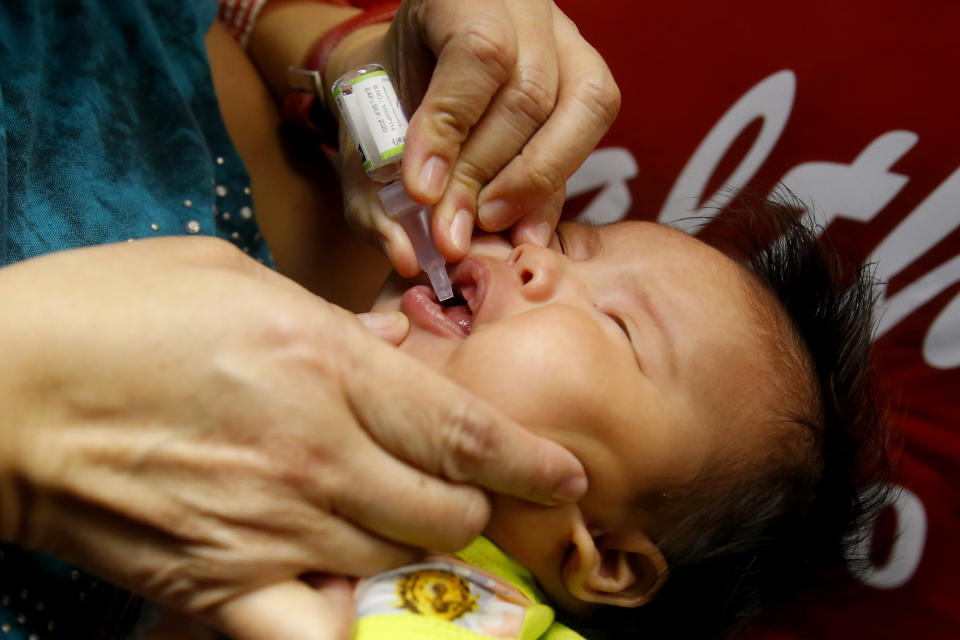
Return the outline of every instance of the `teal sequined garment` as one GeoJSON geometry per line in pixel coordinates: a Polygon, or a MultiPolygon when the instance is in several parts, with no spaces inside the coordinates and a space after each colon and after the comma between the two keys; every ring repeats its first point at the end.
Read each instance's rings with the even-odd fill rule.
{"type": "MultiPolygon", "coordinates": [[[[216,102],[203,37],[218,11],[212,0],[18,0],[0,4],[0,266],[63,249],[163,235],[202,234],[221,236],[268,264],[271,258],[254,220],[248,175],[229,138],[216,102]]],[[[23,640],[108,638],[116,635],[131,601],[130,596],[50,556],[25,551],[13,545],[0,545],[0,639],[23,640]]]]}
{"type": "Polygon", "coordinates": [[[0,250],[0,265],[59,250],[146,237],[195,233],[223,236],[266,262],[267,250],[254,221],[247,174],[222,121],[213,88],[203,38],[217,11],[213,0],[20,0],[0,6],[0,250]]]}

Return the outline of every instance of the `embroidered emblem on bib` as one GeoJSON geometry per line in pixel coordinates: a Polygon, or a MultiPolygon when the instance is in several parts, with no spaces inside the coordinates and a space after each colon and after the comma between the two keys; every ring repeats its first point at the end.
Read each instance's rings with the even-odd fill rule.
{"type": "Polygon", "coordinates": [[[477,609],[477,599],[471,592],[469,582],[449,571],[433,569],[425,569],[408,574],[397,580],[397,594],[404,609],[426,616],[437,617],[447,620],[454,620],[477,609]]]}
{"type": "Polygon", "coordinates": [[[512,640],[518,637],[524,621],[526,608],[534,604],[515,587],[501,578],[471,566],[455,558],[432,557],[423,562],[390,571],[359,581],[355,593],[357,617],[362,624],[364,618],[388,615],[405,616],[422,621],[436,631],[436,624],[451,624],[489,637],[512,640]]]}

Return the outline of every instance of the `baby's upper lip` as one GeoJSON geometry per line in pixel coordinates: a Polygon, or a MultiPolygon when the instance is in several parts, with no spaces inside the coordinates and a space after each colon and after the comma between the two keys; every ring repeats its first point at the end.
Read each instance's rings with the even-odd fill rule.
{"type": "Polygon", "coordinates": [[[464,300],[474,316],[475,323],[482,307],[484,298],[489,288],[490,274],[490,269],[482,260],[474,256],[466,256],[456,267],[451,278],[453,286],[464,300]]]}

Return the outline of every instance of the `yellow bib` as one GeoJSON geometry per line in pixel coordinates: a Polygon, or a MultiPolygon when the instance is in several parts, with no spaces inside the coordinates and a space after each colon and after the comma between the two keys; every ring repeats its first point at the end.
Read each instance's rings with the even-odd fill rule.
{"type": "Polygon", "coordinates": [[[537,586],[529,571],[487,539],[480,537],[460,553],[457,557],[430,557],[421,563],[407,566],[366,579],[359,584],[356,592],[357,622],[353,640],[482,640],[492,638],[504,640],[584,640],[580,635],[554,620],[554,612],[537,586]]]}

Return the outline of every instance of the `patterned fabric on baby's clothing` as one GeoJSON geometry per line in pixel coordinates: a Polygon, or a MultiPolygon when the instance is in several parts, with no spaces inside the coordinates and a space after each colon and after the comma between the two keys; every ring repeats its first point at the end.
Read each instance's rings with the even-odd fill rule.
{"type": "Polygon", "coordinates": [[[555,620],[554,612],[536,585],[532,573],[486,538],[479,538],[455,557],[432,557],[419,564],[410,565],[361,581],[356,591],[357,623],[354,640],[419,640],[423,638],[442,640],[480,640],[488,637],[506,640],[583,640],[580,635],[555,620]]]}

